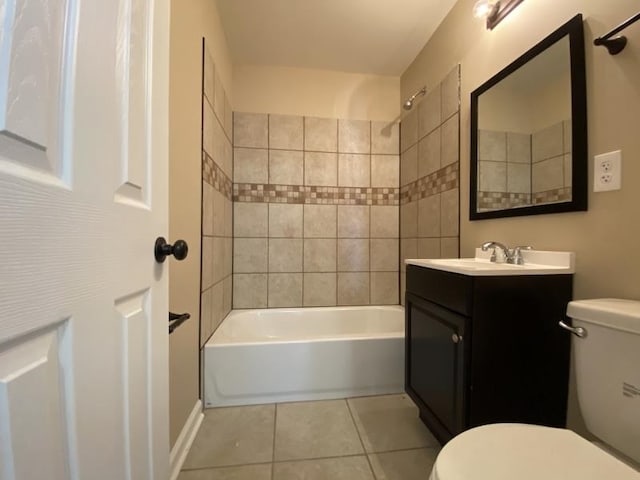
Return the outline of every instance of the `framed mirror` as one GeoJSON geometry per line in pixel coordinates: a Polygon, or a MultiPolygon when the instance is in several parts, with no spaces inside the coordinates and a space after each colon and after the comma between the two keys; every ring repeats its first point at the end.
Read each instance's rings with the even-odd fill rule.
{"type": "Polygon", "coordinates": [[[471,93],[470,220],[587,210],[587,137],[585,54],[582,15],[577,15],[471,93]]]}

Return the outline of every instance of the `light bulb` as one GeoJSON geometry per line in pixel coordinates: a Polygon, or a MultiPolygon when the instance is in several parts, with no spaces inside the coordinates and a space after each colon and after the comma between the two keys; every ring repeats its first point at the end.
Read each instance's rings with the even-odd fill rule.
{"type": "Polygon", "coordinates": [[[478,0],[475,4],[473,8],[473,15],[477,18],[485,18],[491,13],[495,6],[497,0],[478,0]]]}

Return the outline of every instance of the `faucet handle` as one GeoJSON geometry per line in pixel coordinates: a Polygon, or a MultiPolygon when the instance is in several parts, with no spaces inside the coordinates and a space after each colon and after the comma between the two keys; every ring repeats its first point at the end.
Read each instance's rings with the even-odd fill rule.
{"type": "Polygon", "coordinates": [[[528,246],[518,246],[514,247],[512,257],[512,263],[518,265],[522,265],[524,264],[524,260],[521,253],[522,250],[532,250],[532,246],[526,245],[528,246]]]}

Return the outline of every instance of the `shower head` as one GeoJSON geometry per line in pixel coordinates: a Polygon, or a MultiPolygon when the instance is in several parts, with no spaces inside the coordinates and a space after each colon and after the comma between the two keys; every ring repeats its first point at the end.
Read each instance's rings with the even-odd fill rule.
{"type": "Polygon", "coordinates": [[[403,107],[405,110],[409,110],[413,107],[413,103],[416,98],[416,97],[425,95],[426,93],[426,87],[427,86],[423,87],[404,102],[403,107]]]}

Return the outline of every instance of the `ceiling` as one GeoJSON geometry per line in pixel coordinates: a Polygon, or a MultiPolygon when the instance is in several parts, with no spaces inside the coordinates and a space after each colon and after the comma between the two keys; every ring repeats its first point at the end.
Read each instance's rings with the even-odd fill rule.
{"type": "Polygon", "coordinates": [[[382,75],[399,76],[408,67],[457,0],[216,0],[234,64],[296,67],[382,75]]]}

